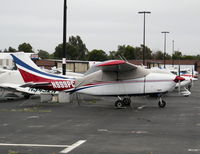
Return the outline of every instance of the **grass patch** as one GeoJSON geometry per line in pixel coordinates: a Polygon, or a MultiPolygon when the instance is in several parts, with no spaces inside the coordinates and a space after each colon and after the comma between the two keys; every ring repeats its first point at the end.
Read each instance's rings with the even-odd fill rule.
{"type": "Polygon", "coordinates": [[[30,108],[16,109],[0,109],[0,112],[48,112],[46,113],[52,112],[52,110],[46,109],[40,109],[36,107],[32,107],[34,108],[30,108]]]}
{"type": "Polygon", "coordinates": [[[20,154],[18,152],[11,150],[10,151],[9,149],[8,154],[20,154]]]}

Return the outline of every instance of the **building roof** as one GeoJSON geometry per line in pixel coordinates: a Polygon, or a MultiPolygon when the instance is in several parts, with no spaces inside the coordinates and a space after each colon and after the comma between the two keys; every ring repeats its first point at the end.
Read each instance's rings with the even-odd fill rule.
{"type": "MultiPolygon", "coordinates": [[[[11,53],[1,53],[0,51],[0,59],[12,59],[12,58],[10,54],[13,54],[11,53]]],[[[30,58],[32,54],[33,54],[35,53],[25,53],[25,54],[29,55],[30,58]]]]}
{"type": "MultiPolygon", "coordinates": [[[[174,60],[174,65],[179,65],[179,61],[181,65],[194,65],[195,63],[199,63],[200,65],[200,60],[179,60],[181,61],[177,60],[174,60]]],[[[153,63],[151,64],[156,63],[163,64],[163,60],[145,60],[146,65],[148,63],[153,63]]],[[[134,64],[139,65],[143,64],[143,61],[141,60],[129,60],[129,62],[134,64]]],[[[173,61],[171,60],[165,60],[166,65],[172,64],[173,61]]]]}

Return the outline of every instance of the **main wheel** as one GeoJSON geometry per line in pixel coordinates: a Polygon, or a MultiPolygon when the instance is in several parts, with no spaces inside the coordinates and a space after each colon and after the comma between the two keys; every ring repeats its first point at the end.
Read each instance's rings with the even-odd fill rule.
{"type": "Polygon", "coordinates": [[[115,103],[115,107],[118,108],[122,108],[124,105],[123,101],[119,100],[118,99],[115,103]]]}
{"type": "Polygon", "coordinates": [[[24,94],[24,98],[27,99],[29,99],[31,95],[29,94],[24,94]]]}
{"type": "Polygon", "coordinates": [[[124,98],[123,101],[124,105],[129,106],[130,106],[131,102],[131,99],[129,98],[124,98]]]}
{"type": "Polygon", "coordinates": [[[158,105],[160,108],[164,108],[166,106],[166,102],[164,100],[160,100],[158,103],[158,105]]]}

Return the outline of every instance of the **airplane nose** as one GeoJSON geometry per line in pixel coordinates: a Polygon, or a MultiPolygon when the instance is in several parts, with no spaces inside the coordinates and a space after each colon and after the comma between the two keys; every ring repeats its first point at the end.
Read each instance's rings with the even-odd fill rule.
{"type": "Polygon", "coordinates": [[[181,82],[185,80],[185,78],[179,76],[175,76],[177,77],[174,79],[174,82],[178,83],[180,81],[181,82]]]}

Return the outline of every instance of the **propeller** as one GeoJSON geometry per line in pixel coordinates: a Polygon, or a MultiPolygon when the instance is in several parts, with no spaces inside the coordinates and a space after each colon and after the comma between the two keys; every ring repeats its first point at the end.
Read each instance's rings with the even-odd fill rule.
{"type": "Polygon", "coordinates": [[[193,82],[194,74],[194,70],[192,66],[192,76],[191,81],[192,79],[191,83],[192,81],[191,85],[193,88],[193,82]]]}
{"type": "Polygon", "coordinates": [[[186,79],[180,76],[176,76],[176,79],[175,77],[174,82],[178,83],[179,86],[178,87],[179,95],[181,91],[181,88],[180,83],[186,79]]]}
{"type": "MultiPolygon", "coordinates": [[[[179,79],[179,85],[178,90],[180,95],[181,89],[180,82],[181,82],[179,79]]],[[[179,61],[178,74],[180,78],[180,59],[179,61]]]]}
{"type": "Polygon", "coordinates": [[[181,82],[185,80],[186,79],[180,76],[176,76],[176,79],[175,77],[174,82],[179,83],[177,82],[181,82]]]}

